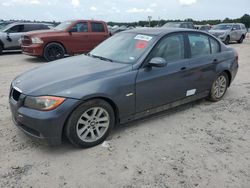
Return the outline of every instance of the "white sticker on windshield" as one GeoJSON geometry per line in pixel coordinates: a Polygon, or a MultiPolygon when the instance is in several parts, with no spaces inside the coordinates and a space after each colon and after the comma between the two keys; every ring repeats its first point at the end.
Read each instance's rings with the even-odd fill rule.
{"type": "Polygon", "coordinates": [[[134,39],[138,40],[149,41],[153,38],[151,36],[143,35],[137,35],[137,37],[136,35],[134,39]]]}

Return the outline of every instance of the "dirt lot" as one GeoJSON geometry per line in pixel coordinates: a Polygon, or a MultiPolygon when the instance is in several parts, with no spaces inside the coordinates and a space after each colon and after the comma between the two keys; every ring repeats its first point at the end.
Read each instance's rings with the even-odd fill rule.
{"type": "Polygon", "coordinates": [[[204,188],[208,187],[219,188],[225,187],[240,188],[250,188],[250,182],[250,52],[250,39],[241,44],[230,44],[239,51],[240,61],[240,68],[236,79],[221,102],[213,103],[203,100],[189,104],[156,116],[128,124],[113,131],[107,143],[90,149],[76,149],[67,143],[57,147],[50,147],[44,144],[33,141],[27,137],[12,124],[8,104],[8,95],[10,82],[17,75],[31,68],[44,64],[41,60],[16,53],[10,53],[0,56],[0,149],[0,187],[115,187],[182,187],[186,188],[193,187],[204,188]]]}

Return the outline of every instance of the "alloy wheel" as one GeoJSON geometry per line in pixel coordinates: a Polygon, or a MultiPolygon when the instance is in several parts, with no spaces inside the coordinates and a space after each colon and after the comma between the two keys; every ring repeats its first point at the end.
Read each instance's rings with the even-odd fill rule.
{"type": "Polygon", "coordinates": [[[77,134],[80,139],[85,142],[92,142],[96,141],[102,137],[105,134],[109,127],[110,122],[110,118],[108,113],[104,108],[100,107],[94,107],[87,110],[82,114],[77,123],[76,128],[77,134]]]}
{"type": "Polygon", "coordinates": [[[222,76],[219,76],[216,80],[213,85],[213,95],[218,99],[222,97],[225,93],[227,88],[227,80],[225,76],[224,75],[220,75],[222,76]]]}

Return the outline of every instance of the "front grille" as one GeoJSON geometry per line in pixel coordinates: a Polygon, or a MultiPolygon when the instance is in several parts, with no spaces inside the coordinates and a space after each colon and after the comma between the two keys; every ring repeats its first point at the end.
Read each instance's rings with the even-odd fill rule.
{"type": "Polygon", "coordinates": [[[21,41],[23,46],[28,46],[32,44],[32,42],[29,36],[24,35],[23,37],[22,35],[21,41]]]}
{"type": "Polygon", "coordinates": [[[16,101],[18,101],[20,97],[21,93],[22,92],[20,92],[14,88],[12,88],[11,93],[11,97],[16,101]]]}

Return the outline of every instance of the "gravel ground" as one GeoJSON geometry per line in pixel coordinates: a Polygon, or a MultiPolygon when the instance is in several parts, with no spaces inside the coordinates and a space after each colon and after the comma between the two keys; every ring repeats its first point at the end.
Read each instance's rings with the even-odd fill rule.
{"type": "Polygon", "coordinates": [[[111,188],[124,187],[128,188],[137,187],[181,187],[186,188],[197,187],[204,188],[208,187],[219,188],[225,187],[240,188],[250,188],[250,59],[250,40],[246,40],[243,44],[230,44],[238,50],[240,59],[240,69],[235,80],[222,101],[214,103],[203,100],[176,108],[167,112],[143,120],[130,123],[115,129],[105,144],[89,149],[75,149],[68,142],[56,147],[50,147],[42,143],[34,141],[27,137],[12,124],[8,104],[8,95],[10,82],[17,75],[31,68],[45,63],[40,60],[17,53],[8,53],[0,56],[0,83],[1,87],[0,92],[0,187],[107,187],[111,188]]]}

